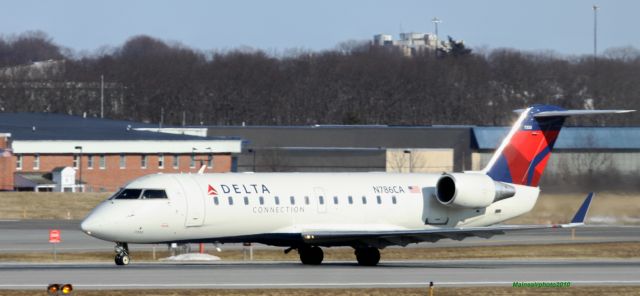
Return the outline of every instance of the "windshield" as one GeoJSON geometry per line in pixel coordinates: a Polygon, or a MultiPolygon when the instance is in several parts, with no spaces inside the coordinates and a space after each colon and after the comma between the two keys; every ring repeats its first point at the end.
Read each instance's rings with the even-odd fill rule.
{"type": "Polygon", "coordinates": [[[142,189],[123,189],[112,198],[113,199],[138,199],[142,193],[142,189]]]}

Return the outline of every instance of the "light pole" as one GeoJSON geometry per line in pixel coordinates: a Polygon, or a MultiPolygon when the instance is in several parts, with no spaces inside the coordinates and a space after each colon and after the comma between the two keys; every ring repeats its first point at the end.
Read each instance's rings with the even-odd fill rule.
{"type": "Polygon", "coordinates": [[[438,24],[442,22],[441,21],[439,18],[435,17],[432,20],[433,24],[434,22],[435,30],[436,41],[435,48],[435,55],[436,59],[438,55],[438,44],[439,40],[438,31],[438,24]]]}
{"type": "Polygon", "coordinates": [[[593,50],[594,60],[596,59],[597,53],[597,12],[599,8],[597,5],[593,5],[593,16],[594,20],[593,25],[594,23],[593,34],[593,46],[594,46],[593,50]]]}
{"type": "Polygon", "coordinates": [[[100,95],[101,101],[101,118],[104,118],[104,75],[101,75],[101,97],[100,95]]]}
{"type": "Polygon", "coordinates": [[[79,171],[79,184],[75,184],[77,185],[76,188],[82,188],[82,157],[83,147],[81,146],[75,146],[74,148],[77,150],[79,150],[79,157],[78,161],[79,171]]]}
{"type": "Polygon", "coordinates": [[[412,171],[412,159],[411,150],[407,149],[405,150],[404,151],[404,155],[407,156],[408,154],[409,158],[409,173],[413,172],[412,171]]]}

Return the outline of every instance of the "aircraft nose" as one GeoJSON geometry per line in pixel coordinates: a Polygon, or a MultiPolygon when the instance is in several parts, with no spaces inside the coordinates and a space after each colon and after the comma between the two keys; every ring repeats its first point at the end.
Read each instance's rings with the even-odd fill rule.
{"type": "Polygon", "coordinates": [[[97,230],[99,226],[96,220],[98,220],[92,215],[89,216],[83,220],[80,226],[83,232],[84,232],[89,235],[92,235],[97,230]]]}

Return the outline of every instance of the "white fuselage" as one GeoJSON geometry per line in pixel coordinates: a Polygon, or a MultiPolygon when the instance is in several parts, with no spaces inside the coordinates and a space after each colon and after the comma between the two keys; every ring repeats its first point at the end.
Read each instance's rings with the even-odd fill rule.
{"type": "MultiPolygon", "coordinates": [[[[346,173],[225,173],[221,174],[159,174],[142,177],[131,182],[125,188],[166,190],[167,199],[109,199],[98,206],[83,222],[82,228],[91,235],[108,241],[138,243],[192,242],[203,241],[252,241],[251,236],[266,237],[277,234],[297,234],[307,231],[349,231],[418,230],[438,227],[442,228],[492,225],[525,213],[532,209],[538,197],[539,188],[516,185],[516,196],[498,201],[485,208],[471,209],[441,205],[434,197],[434,188],[440,174],[346,173]]],[[[273,244],[286,245],[276,239],[273,244]]]]}

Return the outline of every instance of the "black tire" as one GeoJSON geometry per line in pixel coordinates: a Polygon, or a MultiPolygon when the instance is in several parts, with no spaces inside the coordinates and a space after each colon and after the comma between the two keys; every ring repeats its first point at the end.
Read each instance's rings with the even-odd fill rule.
{"type": "Polygon", "coordinates": [[[119,254],[115,256],[115,260],[114,260],[116,265],[123,266],[128,265],[130,262],[130,257],[127,255],[121,255],[119,254]]]}
{"type": "Polygon", "coordinates": [[[322,263],[324,255],[322,249],[316,246],[312,246],[314,247],[304,247],[298,248],[298,250],[300,257],[301,262],[306,265],[319,265],[322,263]]]}
{"type": "Polygon", "coordinates": [[[376,266],[379,262],[381,257],[380,254],[379,250],[376,248],[369,247],[365,248],[357,248],[355,251],[356,258],[359,265],[366,266],[376,266]]]}

